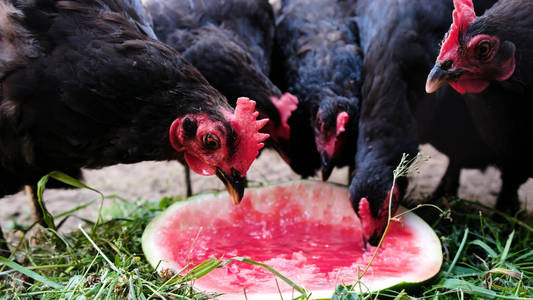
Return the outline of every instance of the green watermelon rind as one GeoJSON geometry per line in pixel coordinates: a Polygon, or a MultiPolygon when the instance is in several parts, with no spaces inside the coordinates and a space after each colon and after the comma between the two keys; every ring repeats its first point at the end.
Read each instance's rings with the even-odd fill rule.
{"type": "MultiPolygon", "coordinates": [[[[412,213],[406,213],[403,217],[405,221],[411,226],[418,229],[415,233],[419,236],[417,240],[422,236],[420,243],[424,245],[425,253],[421,258],[421,275],[417,276],[411,276],[414,274],[403,274],[387,281],[381,280],[377,283],[367,283],[368,287],[362,291],[376,291],[384,289],[394,289],[412,286],[420,284],[434,277],[440,270],[443,259],[440,240],[430,226],[419,217],[412,213]],[[422,269],[425,264],[426,268],[422,269]]],[[[200,204],[205,201],[212,203],[217,198],[228,198],[227,192],[217,192],[215,193],[201,194],[193,196],[185,200],[173,204],[166,210],[151,221],[147,226],[142,237],[142,246],[144,254],[148,261],[154,268],[158,267],[159,270],[172,267],[159,259],[162,256],[152,240],[156,231],[169,215],[183,206],[195,202],[200,204]]],[[[310,189],[315,188],[333,188],[347,190],[344,186],[335,184],[309,180],[296,180],[279,184],[267,185],[256,188],[250,188],[246,190],[266,189],[274,187],[303,184],[308,185],[310,189]]],[[[312,291],[312,299],[331,298],[335,291],[336,286],[330,289],[312,291]]],[[[279,299],[279,293],[272,294],[261,294],[247,295],[253,299],[279,299]]],[[[242,294],[236,295],[226,294],[216,299],[242,299],[242,294]]],[[[293,293],[283,293],[284,299],[297,295],[293,293]]],[[[195,283],[195,289],[202,291],[202,287],[195,283]]],[[[404,210],[401,207],[399,211],[404,210]]],[[[358,286],[355,291],[359,290],[358,286]]]]}
{"type": "Polygon", "coordinates": [[[144,231],[141,240],[143,253],[152,267],[160,269],[165,268],[164,262],[161,261],[156,254],[160,251],[155,247],[154,243],[150,243],[149,240],[152,236],[153,238],[152,232],[159,227],[157,225],[164,221],[166,216],[170,214],[175,210],[191,202],[196,201],[206,201],[204,199],[212,199],[214,195],[216,197],[225,196],[225,192],[220,191],[220,192],[201,194],[195,195],[188,198],[184,200],[177,202],[173,204],[160,214],[153,219],[147,226],[144,231]]]}

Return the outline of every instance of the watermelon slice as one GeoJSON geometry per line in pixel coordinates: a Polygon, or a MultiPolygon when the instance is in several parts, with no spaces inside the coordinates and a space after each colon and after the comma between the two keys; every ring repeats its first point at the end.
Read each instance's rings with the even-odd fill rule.
{"type": "MultiPolygon", "coordinates": [[[[151,265],[164,269],[180,270],[189,264],[195,265],[211,257],[227,259],[234,257],[247,257],[270,266],[302,287],[312,292],[313,298],[331,297],[337,285],[353,283],[357,277],[357,268],[364,269],[371,257],[375,248],[364,249],[360,224],[349,200],[349,191],[344,187],[315,181],[297,181],[289,183],[247,190],[240,205],[234,206],[227,193],[221,193],[196,196],[187,201],[176,203],[151,222],[145,230],[142,240],[144,253],[151,265]]],[[[401,222],[393,222],[381,249],[368,272],[361,281],[367,289],[373,291],[404,283],[417,283],[431,278],[439,271],[442,261],[441,244],[434,232],[423,220],[410,212],[401,217],[401,222]]],[[[244,299],[244,288],[249,299],[279,299],[278,284],[285,300],[297,294],[291,287],[264,268],[243,262],[233,262],[226,267],[217,269],[194,282],[194,287],[200,291],[225,293],[218,299],[244,299]]]]}

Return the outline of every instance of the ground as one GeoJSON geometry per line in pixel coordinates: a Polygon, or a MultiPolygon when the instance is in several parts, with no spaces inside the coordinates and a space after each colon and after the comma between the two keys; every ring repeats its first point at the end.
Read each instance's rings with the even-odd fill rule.
{"type": "MultiPolygon", "coordinates": [[[[183,168],[178,162],[145,162],[137,164],[112,166],[98,170],[84,170],[85,181],[88,185],[101,191],[106,195],[115,194],[129,201],[134,201],[138,199],[158,200],[165,196],[181,196],[185,195],[183,168]]],[[[483,202],[489,205],[493,205],[501,185],[500,174],[496,168],[491,167],[483,172],[478,170],[463,170],[461,174],[461,185],[458,196],[469,200],[483,202]]],[[[430,155],[430,159],[420,164],[420,173],[411,176],[408,199],[416,201],[428,195],[435,189],[447,166],[447,158],[428,145],[421,146],[421,153],[430,155]]],[[[251,184],[262,182],[278,182],[298,178],[273,150],[265,150],[251,168],[248,175],[251,184]]],[[[20,193],[0,199],[0,222],[7,232],[13,225],[13,220],[25,224],[31,223],[31,213],[29,203],[23,191],[20,193]]],[[[47,207],[52,214],[63,212],[98,197],[95,193],[84,190],[47,190],[44,196],[47,207]]],[[[194,193],[223,189],[222,183],[215,177],[206,177],[192,174],[193,187],[194,193]]],[[[523,208],[526,203],[528,210],[533,209],[533,180],[531,179],[518,190],[523,208]]],[[[348,169],[338,169],[332,174],[331,181],[347,185],[348,169]]],[[[84,218],[94,219],[97,211],[97,206],[93,205],[88,208],[75,214],[84,218]]],[[[80,220],[70,219],[62,230],[69,230],[76,227],[80,220]]]]}

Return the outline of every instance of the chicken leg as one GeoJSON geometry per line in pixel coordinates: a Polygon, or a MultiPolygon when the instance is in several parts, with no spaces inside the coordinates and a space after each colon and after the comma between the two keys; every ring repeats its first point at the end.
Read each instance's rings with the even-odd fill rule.
{"type": "Polygon", "coordinates": [[[185,180],[186,188],[186,197],[188,197],[192,196],[192,188],[190,171],[190,167],[185,163],[184,165],[183,163],[184,169],[185,180]]]}
{"type": "Polygon", "coordinates": [[[457,165],[450,161],[450,163],[438,186],[434,192],[431,198],[434,200],[438,199],[444,196],[457,195],[460,183],[460,174],[461,168],[457,165]]]}
{"type": "Polygon", "coordinates": [[[39,204],[38,199],[36,192],[37,188],[34,186],[26,185],[25,187],[25,191],[31,207],[32,209],[32,214],[34,218],[34,221],[36,221],[40,224],[44,226],[46,226],[44,219],[43,212],[39,204]]]}
{"type": "Polygon", "coordinates": [[[520,204],[518,196],[518,189],[528,178],[527,174],[521,174],[513,168],[507,168],[503,167],[501,172],[502,186],[501,190],[497,199],[497,202],[495,207],[496,209],[513,215],[520,210],[520,204]]]}

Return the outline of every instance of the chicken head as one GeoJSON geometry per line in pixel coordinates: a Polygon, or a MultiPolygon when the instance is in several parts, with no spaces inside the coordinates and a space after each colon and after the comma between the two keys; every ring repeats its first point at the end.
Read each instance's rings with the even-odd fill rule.
{"type": "Polygon", "coordinates": [[[476,18],[472,0],[454,0],[453,24],[444,39],[439,55],[433,68],[428,76],[426,84],[426,93],[433,93],[442,86],[448,83],[459,93],[480,93],[488,87],[491,81],[505,81],[513,75],[516,66],[515,57],[516,47],[513,42],[500,39],[496,31],[483,24],[483,20],[476,18]]]}
{"type": "Polygon", "coordinates": [[[235,203],[239,203],[243,196],[245,185],[245,178],[247,171],[257,156],[260,149],[264,147],[263,141],[268,138],[268,134],[260,133],[259,130],[267,123],[268,119],[257,120],[258,112],[254,111],[255,107],[255,102],[246,98],[238,98],[234,113],[228,110],[224,112],[224,118],[213,117],[204,112],[190,113],[180,117],[173,122],[170,128],[169,137],[171,145],[176,151],[183,152],[186,161],[190,168],[198,174],[207,176],[216,175],[222,180],[235,203]]]}

